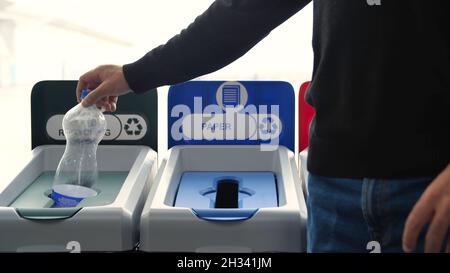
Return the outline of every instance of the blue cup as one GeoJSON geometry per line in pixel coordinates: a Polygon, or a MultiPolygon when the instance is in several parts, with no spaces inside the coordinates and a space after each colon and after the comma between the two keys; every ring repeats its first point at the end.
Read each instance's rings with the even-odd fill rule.
{"type": "Polygon", "coordinates": [[[75,207],[84,199],[89,197],[93,197],[97,195],[97,192],[93,189],[82,186],[69,184],[63,184],[59,185],[55,185],[52,190],[51,197],[54,202],[52,208],[58,208],[75,207]]]}

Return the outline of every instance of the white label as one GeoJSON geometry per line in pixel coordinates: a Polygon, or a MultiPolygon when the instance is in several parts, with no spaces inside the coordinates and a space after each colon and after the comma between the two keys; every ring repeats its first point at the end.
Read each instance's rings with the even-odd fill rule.
{"type": "MultiPolygon", "coordinates": [[[[138,140],[143,138],[147,132],[147,124],[144,118],[138,115],[134,114],[105,114],[105,118],[107,123],[107,128],[104,135],[103,140],[138,140]]],[[[48,136],[55,140],[65,140],[64,132],[62,128],[62,122],[65,115],[59,114],[52,116],[47,120],[46,129],[48,136]]]]}
{"type": "Polygon", "coordinates": [[[268,114],[269,107],[265,105],[259,105],[258,109],[255,105],[248,105],[243,108],[241,105],[234,107],[227,106],[223,111],[219,105],[207,105],[204,109],[202,106],[202,97],[194,97],[194,109],[203,109],[203,112],[198,111],[195,113],[191,113],[191,109],[186,105],[176,105],[172,108],[171,117],[179,118],[172,124],[171,131],[171,136],[175,141],[186,140],[271,140],[278,139],[282,131],[282,123],[278,116],[279,110],[279,105],[270,105],[271,114],[268,114]]]}

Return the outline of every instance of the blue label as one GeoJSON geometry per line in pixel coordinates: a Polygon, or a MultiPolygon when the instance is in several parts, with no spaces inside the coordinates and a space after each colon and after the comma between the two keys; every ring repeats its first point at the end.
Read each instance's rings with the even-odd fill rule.
{"type": "Polygon", "coordinates": [[[169,108],[168,127],[168,148],[178,145],[266,145],[276,146],[281,145],[294,151],[295,147],[295,103],[295,96],[293,88],[289,83],[280,81],[244,81],[236,82],[214,81],[192,81],[173,86],[169,90],[168,104],[169,108]]]}

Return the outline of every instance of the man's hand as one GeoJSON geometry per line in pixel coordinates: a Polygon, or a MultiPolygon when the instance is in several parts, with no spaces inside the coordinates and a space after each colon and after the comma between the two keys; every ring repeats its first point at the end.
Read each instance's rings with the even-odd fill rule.
{"type": "MultiPolygon", "coordinates": [[[[433,181],[423,194],[408,217],[405,226],[403,236],[403,250],[406,252],[411,252],[415,250],[417,241],[420,233],[426,224],[430,223],[425,239],[425,252],[440,252],[443,244],[447,238],[446,237],[449,230],[450,222],[450,165],[448,165],[446,169],[433,181]]],[[[450,240],[448,240],[445,252],[450,253],[450,240]]]]}
{"type": "Polygon", "coordinates": [[[78,102],[80,102],[80,94],[82,89],[87,88],[92,90],[87,97],[82,100],[82,105],[86,107],[95,104],[100,107],[104,107],[106,111],[116,111],[118,96],[123,95],[131,91],[124,76],[122,67],[114,65],[102,65],[88,72],[81,76],[78,82],[76,93],[78,102]]]}

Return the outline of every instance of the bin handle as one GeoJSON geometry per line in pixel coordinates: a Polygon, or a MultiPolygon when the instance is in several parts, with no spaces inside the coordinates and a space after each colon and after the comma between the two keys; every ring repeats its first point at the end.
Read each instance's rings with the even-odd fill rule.
{"type": "Polygon", "coordinates": [[[78,207],[72,208],[14,208],[20,217],[31,220],[60,220],[70,218],[78,212],[82,208],[78,207]]]}
{"type": "Polygon", "coordinates": [[[204,220],[215,221],[241,221],[249,219],[257,213],[258,209],[198,209],[192,208],[192,210],[196,216],[204,220]]]}

